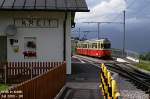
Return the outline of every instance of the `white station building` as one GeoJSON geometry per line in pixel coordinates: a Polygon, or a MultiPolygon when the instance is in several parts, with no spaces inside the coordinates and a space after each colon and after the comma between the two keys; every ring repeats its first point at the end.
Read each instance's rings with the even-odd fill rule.
{"type": "Polygon", "coordinates": [[[71,74],[71,28],[75,25],[74,21],[75,13],[78,12],[88,12],[87,4],[86,4],[85,0],[0,0],[0,61],[9,61],[13,62],[32,61],[66,61],[67,63],[67,74],[71,74]]]}

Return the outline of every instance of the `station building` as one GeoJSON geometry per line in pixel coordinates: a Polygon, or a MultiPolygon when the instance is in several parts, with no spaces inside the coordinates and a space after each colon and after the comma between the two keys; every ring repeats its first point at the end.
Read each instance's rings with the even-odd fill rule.
{"type": "Polygon", "coordinates": [[[66,61],[67,63],[67,74],[71,74],[71,28],[75,26],[74,20],[76,11],[77,12],[88,12],[87,4],[86,4],[85,0],[0,0],[0,61],[20,62],[25,61],[66,61]]]}

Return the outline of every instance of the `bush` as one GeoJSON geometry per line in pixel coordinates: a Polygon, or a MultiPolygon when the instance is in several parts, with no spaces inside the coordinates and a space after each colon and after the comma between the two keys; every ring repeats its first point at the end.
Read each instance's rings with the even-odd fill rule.
{"type": "Polygon", "coordinates": [[[148,53],[140,55],[140,59],[145,60],[149,60],[150,62],[150,52],[148,52],[148,53]]]}

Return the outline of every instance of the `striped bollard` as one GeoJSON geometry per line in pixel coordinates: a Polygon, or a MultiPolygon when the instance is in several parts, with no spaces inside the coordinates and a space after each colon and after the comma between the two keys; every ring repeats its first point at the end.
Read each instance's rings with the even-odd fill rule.
{"type": "Polygon", "coordinates": [[[108,75],[108,99],[112,99],[112,87],[111,80],[112,82],[111,73],[109,71],[107,75],[108,75]]]}
{"type": "Polygon", "coordinates": [[[107,69],[108,68],[104,67],[104,83],[105,95],[106,99],[109,99],[107,98],[108,90],[107,77],[107,69]]]}
{"type": "Polygon", "coordinates": [[[114,80],[112,80],[112,98],[115,99],[116,99],[115,96],[116,98],[115,94],[116,96],[116,81],[114,80]]]}

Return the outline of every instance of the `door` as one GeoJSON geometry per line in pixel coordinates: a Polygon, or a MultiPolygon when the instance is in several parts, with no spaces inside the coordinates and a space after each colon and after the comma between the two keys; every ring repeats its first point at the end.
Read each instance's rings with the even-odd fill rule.
{"type": "Polygon", "coordinates": [[[0,61],[6,61],[7,59],[7,37],[5,36],[0,36],[0,61]]]}

